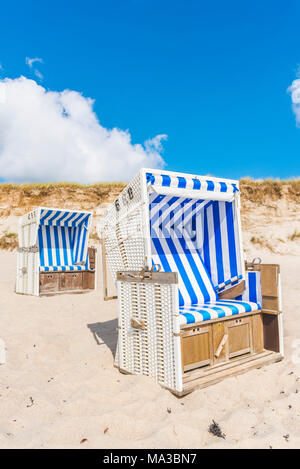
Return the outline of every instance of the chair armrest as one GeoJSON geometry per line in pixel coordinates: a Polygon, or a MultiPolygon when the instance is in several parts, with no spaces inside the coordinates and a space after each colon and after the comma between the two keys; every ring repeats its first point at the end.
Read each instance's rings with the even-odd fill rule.
{"type": "Polygon", "coordinates": [[[240,295],[242,295],[245,289],[245,281],[243,280],[241,281],[235,285],[225,290],[218,293],[220,299],[231,299],[235,298],[240,295]]]}
{"type": "Polygon", "coordinates": [[[131,282],[138,283],[142,283],[149,284],[147,283],[168,284],[178,284],[178,277],[177,273],[171,272],[163,272],[144,270],[140,271],[125,271],[117,272],[117,281],[131,282]]]}

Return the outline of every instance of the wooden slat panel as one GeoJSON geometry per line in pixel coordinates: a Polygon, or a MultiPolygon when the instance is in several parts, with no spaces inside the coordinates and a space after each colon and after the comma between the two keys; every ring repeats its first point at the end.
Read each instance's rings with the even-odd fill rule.
{"type": "Polygon", "coordinates": [[[255,354],[249,357],[243,358],[245,359],[233,360],[228,363],[221,366],[216,370],[213,368],[208,369],[207,373],[196,370],[186,379],[184,379],[184,387],[183,392],[177,395],[183,395],[188,393],[197,388],[203,388],[215,383],[231,375],[237,375],[246,372],[252,368],[259,367],[265,364],[279,361],[283,358],[279,353],[269,352],[264,352],[261,354],[255,354]]]}
{"type": "Polygon", "coordinates": [[[94,289],[95,287],[95,272],[91,272],[85,271],[87,272],[83,272],[83,289],[94,289]]]}
{"type": "Polygon", "coordinates": [[[279,267],[278,265],[274,265],[260,264],[261,280],[262,294],[263,296],[272,297],[278,297],[278,279],[279,267]]]}
{"type": "Polygon", "coordinates": [[[279,314],[280,310],[279,305],[279,278],[280,266],[277,264],[246,264],[246,270],[253,271],[257,271],[261,272],[261,279],[262,301],[262,311],[270,314],[279,314]]]}
{"type": "Polygon", "coordinates": [[[241,353],[245,353],[245,349],[250,350],[250,332],[249,323],[243,324],[231,327],[228,327],[228,334],[229,340],[228,338],[229,350],[229,358],[233,354],[235,354],[240,351],[241,353]]]}
{"type": "Polygon", "coordinates": [[[252,318],[252,323],[253,343],[253,351],[256,353],[260,353],[263,351],[264,347],[263,326],[262,314],[259,315],[254,315],[252,318]]]}
{"type": "Polygon", "coordinates": [[[264,348],[267,350],[271,350],[275,352],[279,352],[280,350],[279,333],[278,316],[276,315],[267,314],[263,314],[263,322],[264,344],[264,348]]]}
{"type": "Polygon", "coordinates": [[[227,360],[227,351],[228,345],[226,344],[223,348],[219,356],[217,357],[216,358],[215,354],[225,334],[225,322],[223,321],[221,322],[215,323],[212,325],[213,329],[213,344],[214,360],[214,364],[221,363],[227,360]]]}
{"type": "Polygon", "coordinates": [[[279,298],[277,297],[273,297],[263,296],[263,311],[267,313],[275,314],[279,314],[279,298]]]}

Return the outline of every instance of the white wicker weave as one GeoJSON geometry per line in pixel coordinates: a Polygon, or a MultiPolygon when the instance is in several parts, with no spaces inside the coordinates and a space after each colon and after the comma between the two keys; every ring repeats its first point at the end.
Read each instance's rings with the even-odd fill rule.
{"type": "Polygon", "coordinates": [[[176,284],[140,283],[135,283],[123,281],[118,281],[119,315],[119,324],[118,365],[121,370],[134,374],[141,374],[153,377],[163,386],[178,392],[182,392],[182,379],[180,349],[180,337],[176,334],[180,332],[178,309],[178,289],[176,284]],[[144,330],[135,329],[131,325],[131,319],[140,320],[146,325],[144,330]]]}

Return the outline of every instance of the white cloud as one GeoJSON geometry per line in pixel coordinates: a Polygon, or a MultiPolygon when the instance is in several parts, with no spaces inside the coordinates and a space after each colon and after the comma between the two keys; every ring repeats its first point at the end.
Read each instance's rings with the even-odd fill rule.
{"type": "MultiPolygon", "coordinates": [[[[28,65],[31,70],[32,68],[34,63],[43,63],[43,59],[41,58],[32,58],[26,57],[25,60],[26,64],[28,65]]],[[[37,69],[35,68],[34,67],[33,72],[35,75],[39,80],[43,80],[43,76],[41,72],[37,69]]]]}
{"type": "Polygon", "coordinates": [[[292,107],[296,117],[296,121],[297,125],[300,125],[300,79],[298,78],[293,81],[291,86],[288,88],[288,92],[290,92],[292,101],[292,107]]]}
{"type": "Polygon", "coordinates": [[[93,110],[93,100],[71,90],[65,90],[61,92],[49,91],[35,82],[22,76],[16,79],[4,79],[0,83],[5,99],[0,105],[0,176],[6,180],[15,181],[75,181],[85,183],[91,183],[99,181],[128,180],[142,167],[161,167],[165,164],[161,154],[162,148],[161,142],[166,135],[158,135],[142,144],[132,144],[130,133],[116,128],[108,129],[102,126],[93,110]]]}
{"type": "Polygon", "coordinates": [[[32,68],[33,64],[37,62],[39,63],[43,63],[43,59],[41,58],[32,58],[26,57],[25,60],[26,64],[31,68],[32,68]]]}
{"type": "Polygon", "coordinates": [[[43,75],[36,69],[34,69],[34,73],[38,79],[39,78],[41,80],[43,80],[43,75]]]}

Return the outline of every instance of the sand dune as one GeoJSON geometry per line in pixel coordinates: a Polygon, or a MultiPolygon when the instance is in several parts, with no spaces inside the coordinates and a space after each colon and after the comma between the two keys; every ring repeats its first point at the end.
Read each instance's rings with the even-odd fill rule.
{"type": "MultiPolygon", "coordinates": [[[[241,213],[245,251],[250,254],[265,251],[283,255],[291,254],[300,255],[300,180],[282,181],[265,180],[257,181],[245,178],[240,180],[241,196],[241,213]]],[[[56,184],[26,184],[22,185],[0,184],[0,248],[14,247],[18,244],[16,239],[18,217],[39,206],[52,207],[62,207],[77,210],[90,210],[93,214],[93,219],[90,244],[97,243],[96,225],[109,206],[119,194],[124,187],[122,183],[108,184],[97,184],[90,186],[84,186],[76,184],[60,183],[56,184]]]]}
{"type": "Polygon", "coordinates": [[[7,364],[0,366],[0,448],[127,448],[223,448],[291,448],[300,447],[300,364],[294,363],[298,351],[292,345],[300,337],[299,304],[300,257],[263,254],[263,261],[281,263],[283,279],[284,328],[286,356],[284,361],[235,377],[229,378],[218,384],[179,399],[148,378],[122,375],[113,366],[113,356],[116,344],[117,301],[103,302],[101,288],[91,293],[40,298],[16,295],[14,291],[15,269],[15,253],[0,251],[0,337],[5,340],[7,348],[7,364]],[[213,419],[218,422],[227,438],[219,438],[207,433],[213,419]]]}

